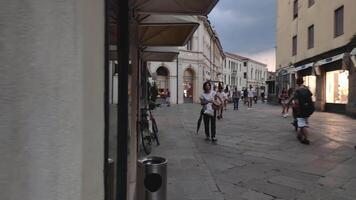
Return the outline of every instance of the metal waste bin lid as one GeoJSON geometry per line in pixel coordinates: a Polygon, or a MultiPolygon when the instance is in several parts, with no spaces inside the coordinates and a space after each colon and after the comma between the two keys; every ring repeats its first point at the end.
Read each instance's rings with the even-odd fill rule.
{"type": "Polygon", "coordinates": [[[158,165],[167,164],[167,159],[160,157],[154,156],[150,156],[152,157],[147,157],[139,161],[145,165],[158,165]]]}

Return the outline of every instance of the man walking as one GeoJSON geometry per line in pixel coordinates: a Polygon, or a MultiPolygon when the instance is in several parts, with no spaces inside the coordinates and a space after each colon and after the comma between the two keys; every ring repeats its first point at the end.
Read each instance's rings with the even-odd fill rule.
{"type": "Polygon", "coordinates": [[[255,91],[254,90],[252,86],[253,85],[250,85],[248,91],[247,90],[248,104],[248,109],[251,109],[252,107],[252,103],[254,96],[255,91]]]}
{"type": "Polygon", "coordinates": [[[299,77],[296,82],[298,84],[293,97],[292,100],[294,100],[295,105],[297,122],[298,128],[298,133],[297,138],[301,143],[306,144],[310,144],[310,141],[308,139],[308,126],[309,128],[308,119],[311,116],[315,109],[314,104],[312,100],[312,95],[313,95],[307,87],[303,85],[304,82],[302,77],[299,77]]]}
{"type": "Polygon", "coordinates": [[[237,90],[236,86],[235,88],[232,95],[234,106],[234,110],[238,110],[239,105],[239,101],[241,97],[241,92],[237,90]]]}

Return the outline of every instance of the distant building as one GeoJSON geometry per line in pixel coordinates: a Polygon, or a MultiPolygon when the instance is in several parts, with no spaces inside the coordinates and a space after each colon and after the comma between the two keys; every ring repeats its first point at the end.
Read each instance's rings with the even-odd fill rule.
{"type": "Polygon", "coordinates": [[[276,34],[277,42],[276,56],[277,70],[277,89],[293,87],[297,76],[302,76],[309,87],[314,94],[314,99],[319,110],[325,111],[345,113],[356,115],[356,86],[355,63],[350,60],[355,60],[356,35],[356,14],[355,10],[356,6],[356,1],[346,0],[321,1],[307,0],[277,0],[277,29],[276,34]]]}
{"type": "Polygon", "coordinates": [[[238,55],[226,52],[225,53],[226,57],[224,67],[224,83],[225,83],[231,87],[229,88],[236,88],[241,91],[245,86],[246,88],[246,81],[247,81],[246,77],[243,76],[246,72],[246,67],[243,66],[244,61],[242,60],[245,59],[245,58],[238,55]]]}

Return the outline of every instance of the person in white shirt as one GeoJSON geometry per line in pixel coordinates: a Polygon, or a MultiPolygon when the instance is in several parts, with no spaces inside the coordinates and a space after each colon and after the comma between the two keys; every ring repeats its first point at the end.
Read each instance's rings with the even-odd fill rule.
{"type": "Polygon", "coordinates": [[[201,98],[200,96],[201,104],[203,107],[203,118],[205,130],[206,140],[210,140],[210,135],[209,128],[211,131],[211,140],[212,142],[216,142],[217,140],[215,136],[216,134],[216,111],[214,108],[214,99],[217,98],[216,92],[213,90],[211,90],[211,86],[210,82],[205,82],[203,85],[203,89],[204,91],[201,96],[201,98]]]}
{"type": "Polygon", "coordinates": [[[248,108],[252,108],[252,103],[255,91],[254,90],[252,86],[253,85],[250,85],[248,91],[247,90],[248,94],[248,108]]]}
{"type": "Polygon", "coordinates": [[[223,117],[223,111],[224,107],[223,106],[225,98],[225,94],[223,90],[223,88],[220,83],[218,86],[218,91],[216,93],[217,97],[219,97],[219,100],[220,98],[222,104],[217,111],[218,111],[217,114],[217,119],[222,119],[223,117]]]}

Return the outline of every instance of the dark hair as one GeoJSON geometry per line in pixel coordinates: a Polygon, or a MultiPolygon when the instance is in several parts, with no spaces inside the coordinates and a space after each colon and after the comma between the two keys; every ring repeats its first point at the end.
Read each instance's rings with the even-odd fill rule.
{"type": "Polygon", "coordinates": [[[205,81],[207,82],[204,82],[203,87],[204,92],[205,90],[206,85],[208,85],[209,84],[211,88],[211,83],[209,81],[205,81]]]}
{"type": "Polygon", "coordinates": [[[298,77],[296,81],[296,82],[298,85],[302,85],[304,82],[303,77],[298,77]]]}

